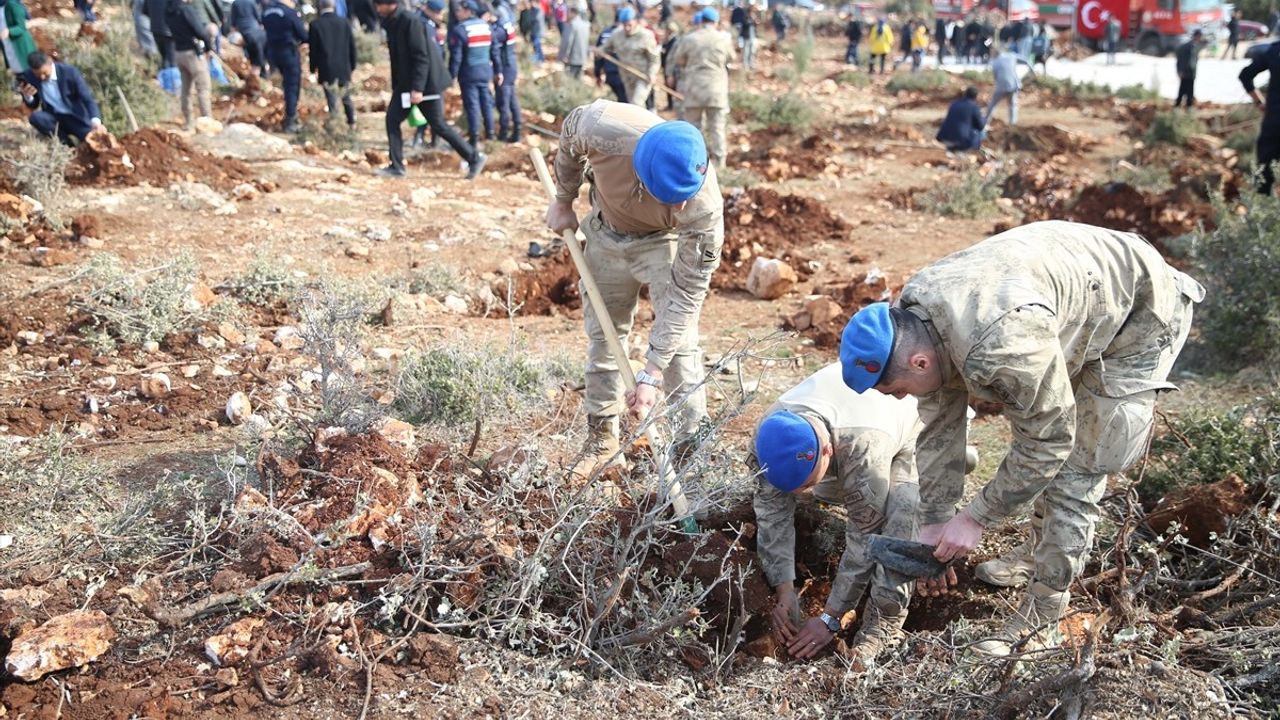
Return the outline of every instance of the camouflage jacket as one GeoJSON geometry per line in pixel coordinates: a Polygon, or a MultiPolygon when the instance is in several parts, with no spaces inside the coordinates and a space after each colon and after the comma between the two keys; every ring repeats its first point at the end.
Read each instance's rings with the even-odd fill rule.
{"type": "Polygon", "coordinates": [[[727,65],[734,57],[735,53],[733,42],[727,33],[713,28],[703,28],[682,36],[677,43],[670,62],[673,75],[678,75],[678,89],[685,97],[684,103],[686,107],[706,107],[729,108],[729,83],[727,65]]]}
{"type": "MultiPolygon", "coordinates": [[[[613,33],[604,44],[601,49],[634,69],[655,77],[659,74],[661,53],[654,32],[645,26],[639,26],[629,35],[625,30],[613,33]]],[[[620,68],[623,79],[635,76],[624,69],[620,68]]]]}
{"type": "Polygon", "coordinates": [[[963,493],[967,396],[1005,404],[1014,443],[994,476],[967,507],[972,518],[986,526],[1011,514],[1046,487],[1072,452],[1076,430],[1074,384],[1081,381],[1106,397],[1123,397],[1144,391],[1174,388],[1169,383],[1107,374],[1105,359],[1168,340],[1170,319],[1185,295],[1199,302],[1204,292],[1198,283],[1167,265],[1157,250],[1138,236],[1076,223],[1052,221],[1034,223],[1002,233],[935,262],[909,279],[897,303],[926,322],[940,358],[943,387],[918,402],[924,427],[917,446],[921,479],[921,524],[947,521],[963,493]]]}

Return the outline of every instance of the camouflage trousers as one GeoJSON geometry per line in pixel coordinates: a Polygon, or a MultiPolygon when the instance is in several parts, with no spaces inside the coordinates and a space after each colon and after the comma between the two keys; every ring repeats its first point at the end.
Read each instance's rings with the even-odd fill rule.
{"type": "Polygon", "coordinates": [[[646,79],[638,77],[630,72],[622,72],[623,83],[626,89],[627,97],[627,101],[632,104],[642,107],[646,107],[648,98],[652,90],[652,86],[646,79]]]}
{"type": "MultiPolygon", "coordinates": [[[[635,236],[614,232],[601,218],[599,211],[593,209],[580,226],[586,240],[584,252],[586,264],[600,291],[613,326],[624,346],[633,324],[641,287],[647,285],[651,304],[657,314],[666,304],[667,295],[673,290],[672,267],[676,254],[676,235],[668,233],[635,236]]],[[[694,431],[707,414],[701,349],[699,345],[696,315],[662,376],[668,404],[679,409],[671,419],[677,437],[694,431]]],[[[600,320],[590,302],[584,302],[584,323],[589,342],[585,382],[585,404],[588,415],[607,417],[619,415],[623,408],[624,385],[617,362],[608,346],[600,320]]],[[[587,294],[584,287],[580,292],[585,301],[587,294]]]]}
{"type": "Polygon", "coordinates": [[[710,156],[718,169],[724,169],[726,158],[726,125],[728,112],[726,108],[718,107],[702,107],[686,106],[683,110],[683,118],[701,130],[706,141],[710,156]]]}
{"type": "Polygon", "coordinates": [[[1167,324],[1146,308],[1137,308],[1100,360],[1086,365],[1075,387],[1076,431],[1074,450],[1056,476],[1034,502],[1034,514],[1043,520],[1043,530],[1034,554],[1037,581],[1064,592],[1086,563],[1108,474],[1120,472],[1134,465],[1145,453],[1153,426],[1157,391],[1176,388],[1166,381],[1173,365],[1184,345],[1192,323],[1193,305],[1203,297],[1203,290],[1192,280],[1178,272],[1178,284],[1182,292],[1179,305],[1167,324]]]}
{"type": "Polygon", "coordinates": [[[834,505],[843,505],[847,512],[845,547],[831,591],[828,603],[846,612],[854,609],[870,585],[870,602],[887,614],[894,616],[909,605],[913,586],[913,579],[889,570],[869,559],[866,553],[866,535],[874,533],[905,539],[916,539],[918,527],[919,486],[914,458],[894,458],[888,487],[873,487],[869,482],[851,491],[835,474],[829,474],[811,490],[818,501],[834,505]]]}

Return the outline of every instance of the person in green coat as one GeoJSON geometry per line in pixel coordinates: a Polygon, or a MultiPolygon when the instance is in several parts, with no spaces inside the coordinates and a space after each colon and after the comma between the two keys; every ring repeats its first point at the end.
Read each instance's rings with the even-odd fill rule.
{"type": "Polygon", "coordinates": [[[27,56],[38,48],[26,25],[28,15],[25,7],[17,0],[0,0],[0,7],[3,11],[4,25],[0,30],[0,41],[3,45],[5,60],[11,73],[24,73],[29,69],[27,65],[27,56]]]}

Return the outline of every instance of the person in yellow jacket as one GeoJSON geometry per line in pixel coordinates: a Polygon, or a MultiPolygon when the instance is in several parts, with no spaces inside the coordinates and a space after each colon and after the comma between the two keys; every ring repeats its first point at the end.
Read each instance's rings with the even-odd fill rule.
{"type": "Polygon", "coordinates": [[[869,36],[869,73],[876,73],[875,66],[877,58],[879,59],[879,70],[882,74],[885,70],[885,59],[893,47],[894,37],[892,29],[882,16],[871,29],[869,36]]]}
{"type": "Polygon", "coordinates": [[[923,20],[918,20],[914,23],[911,41],[912,63],[912,72],[918,72],[921,67],[923,57],[929,46],[929,34],[923,20]]]}

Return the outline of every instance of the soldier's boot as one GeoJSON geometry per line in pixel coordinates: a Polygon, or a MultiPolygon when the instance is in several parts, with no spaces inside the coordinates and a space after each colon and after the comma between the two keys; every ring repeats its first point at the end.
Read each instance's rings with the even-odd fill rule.
{"type": "Polygon", "coordinates": [[[866,605],[866,613],[861,626],[846,654],[847,659],[860,661],[866,666],[882,652],[895,647],[905,638],[903,626],[907,617],[907,610],[896,605],[882,609],[870,598],[866,605]]]}
{"type": "Polygon", "coordinates": [[[614,463],[621,463],[619,432],[619,421],[617,417],[588,416],[588,434],[583,446],[582,457],[571,470],[572,475],[579,480],[589,477],[596,471],[614,463]]]}
{"type": "Polygon", "coordinates": [[[995,637],[975,644],[971,647],[976,653],[998,657],[1008,656],[1012,651],[1013,645],[1025,639],[1019,650],[1023,652],[1032,652],[1056,646],[1061,643],[1061,635],[1058,630],[1058,622],[1064,615],[1068,606],[1069,592],[1059,591],[1038,582],[1029,586],[1018,609],[1005,623],[995,637]]]}
{"type": "Polygon", "coordinates": [[[1018,587],[1028,583],[1034,573],[1034,551],[1040,537],[1043,519],[1033,515],[1030,522],[1028,538],[1024,542],[1000,557],[978,564],[975,568],[975,575],[984,582],[1001,587],[1018,587]]]}

